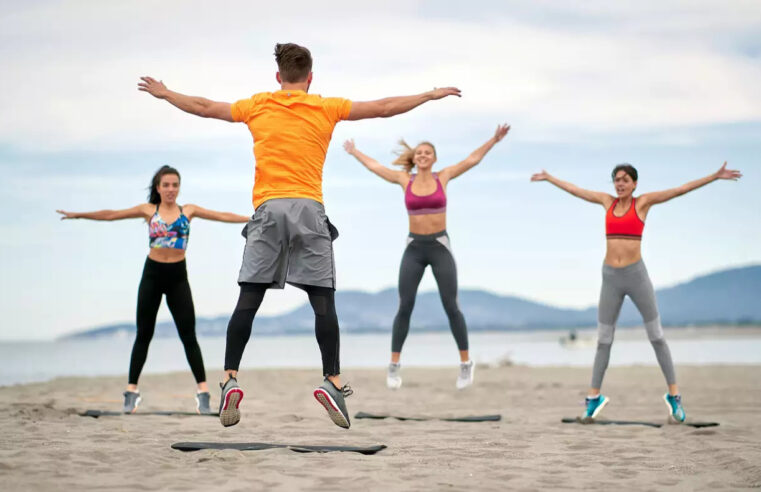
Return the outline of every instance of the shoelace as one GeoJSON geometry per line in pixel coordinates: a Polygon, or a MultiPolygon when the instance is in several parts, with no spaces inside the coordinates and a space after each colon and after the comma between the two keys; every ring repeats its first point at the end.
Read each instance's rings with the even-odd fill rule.
{"type": "Polygon", "coordinates": [[[341,388],[341,391],[344,397],[346,397],[351,396],[354,392],[352,388],[347,384],[341,388]]]}

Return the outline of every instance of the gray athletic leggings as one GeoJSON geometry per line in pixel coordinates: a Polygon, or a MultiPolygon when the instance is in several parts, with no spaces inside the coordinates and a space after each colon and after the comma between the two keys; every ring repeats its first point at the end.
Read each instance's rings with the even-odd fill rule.
{"type": "Polygon", "coordinates": [[[440,297],[449,320],[450,328],[460,351],[468,350],[468,340],[466,322],[457,302],[457,274],[455,262],[450,250],[449,238],[445,230],[435,234],[423,235],[410,233],[407,240],[408,244],[402,258],[399,276],[399,293],[400,301],[399,308],[393,323],[392,340],[392,352],[400,352],[409,331],[409,325],[418,287],[427,266],[431,265],[434,276],[438,286],[440,297]]]}
{"type": "Polygon", "coordinates": [[[611,347],[614,337],[615,326],[625,295],[629,296],[642,316],[649,339],[654,349],[659,364],[668,385],[676,384],[675,372],[669,348],[664,338],[653,287],[643,261],[641,260],[633,264],[620,268],[604,265],[602,272],[603,280],[598,311],[598,344],[593,369],[591,387],[599,389],[609,362],[611,347]]]}

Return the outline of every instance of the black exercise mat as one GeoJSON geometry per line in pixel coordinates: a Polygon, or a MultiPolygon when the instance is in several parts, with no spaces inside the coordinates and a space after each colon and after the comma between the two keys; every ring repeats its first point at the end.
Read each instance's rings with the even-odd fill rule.
{"type": "Polygon", "coordinates": [[[289,449],[296,452],[308,453],[313,452],[323,453],[328,452],[355,452],[367,455],[373,455],[387,447],[386,445],[364,446],[300,445],[250,442],[248,443],[218,442],[182,442],[172,444],[171,448],[186,452],[207,449],[223,450],[232,449],[244,451],[255,450],[262,450],[280,448],[289,449]]]}
{"type": "MultiPolygon", "coordinates": [[[[578,423],[584,425],[598,424],[601,425],[639,425],[660,428],[665,424],[660,423],[641,421],[606,420],[594,419],[595,420],[586,421],[580,417],[576,417],[574,418],[564,418],[560,421],[564,423],[578,423]]],[[[673,425],[682,425],[697,428],[712,427],[719,426],[719,423],[713,422],[694,422],[689,421],[673,425]]]]}
{"type": "Polygon", "coordinates": [[[145,416],[149,415],[158,416],[208,416],[219,417],[219,413],[203,414],[198,414],[197,412],[175,411],[140,411],[131,414],[114,411],[108,411],[88,409],[84,412],[78,414],[79,416],[97,418],[104,416],[145,416]]]}
{"type": "Polygon", "coordinates": [[[429,421],[434,420],[454,422],[495,422],[501,420],[501,415],[488,415],[474,416],[452,417],[447,418],[443,417],[408,417],[391,415],[377,414],[372,414],[364,412],[359,412],[353,417],[356,419],[371,419],[378,420],[390,418],[402,421],[429,421]]]}

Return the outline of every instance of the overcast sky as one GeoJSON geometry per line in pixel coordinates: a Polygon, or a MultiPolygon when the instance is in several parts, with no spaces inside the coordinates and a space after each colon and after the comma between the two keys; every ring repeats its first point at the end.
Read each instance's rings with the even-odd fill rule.
{"type": "MultiPolygon", "coordinates": [[[[656,287],[669,286],[715,270],[761,262],[761,176],[761,5],[756,1],[517,2],[385,2],[370,6],[357,2],[290,2],[287,9],[253,2],[4,2],[0,8],[0,108],[0,162],[1,180],[0,255],[2,266],[0,339],[42,339],[101,324],[133,321],[137,288],[147,247],[147,227],[138,220],[116,222],[58,221],[55,208],[79,211],[129,207],[145,201],[145,187],[157,167],[169,162],[183,173],[181,202],[250,215],[254,164],[246,126],[191,117],[135,89],[140,75],[155,76],[177,91],[230,102],[276,88],[273,44],[292,41],[310,47],[315,60],[312,93],[361,100],[421,92],[436,86],[455,85],[464,96],[431,103],[394,119],[339,123],[325,166],[325,208],[342,235],[335,244],[339,289],[378,290],[395,286],[407,228],[402,191],[372,175],[342,151],[341,142],[352,137],[360,149],[387,164],[398,138],[436,143],[440,166],[456,163],[491,136],[498,123],[509,122],[514,128],[478,167],[449,185],[448,223],[462,288],[480,288],[562,306],[585,307],[597,303],[604,247],[604,210],[528,178],[540,168],[585,187],[613,192],[609,174],[615,163],[630,162],[640,170],[639,192],[672,187],[716,171],[724,160],[746,175],[740,182],[719,182],[651,210],[645,232],[642,253],[656,287]]],[[[236,281],[243,245],[239,226],[193,221],[187,261],[198,316],[229,315],[237,299],[236,281]]],[[[288,289],[269,293],[261,313],[280,313],[306,301],[302,292],[288,289]]],[[[420,290],[436,287],[427,272],[420,290]]]]}

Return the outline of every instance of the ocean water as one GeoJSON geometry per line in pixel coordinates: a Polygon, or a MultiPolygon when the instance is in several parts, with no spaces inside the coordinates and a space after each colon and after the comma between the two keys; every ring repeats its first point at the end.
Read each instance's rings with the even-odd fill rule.
{"type": "MultiPolygon", "coordinates": [[[[104,338],[102,339],[38,342],[0,342],[0,385],[45,381],[62,376],[126,375],[132,343],[132,338],[104,338]]],[[[595,350],[595,335],[593,331],[579,333],[582,342],[570,347],[558,343],[564,332],[479,332],[470,334],[471,357],[479,364],[502,364],[509,363],[531,366],[560,366],[591,367],[595,350]]],[[[761,364],[761,335],[757,330],[724,335],[721,331],[673,330],[666,336],[676,365],[737,364],[761,364]]],[[[321,368],[319,348],[313,336],[258,337],[254,335],[247,346],[241,368],[321,368]]],[[[455,366],[458,362],[458,353],[450,333],[411,333],[405,345],[402,361],[404,365],[428,367],[455,366]]],[[[342,335],[341,345],[342,368],[381,368],[388,363],[390,340],[389,334],[366,334],[362,335],[342,335]]],[[[618,330],[611,354],[610,366],[656,365],[655,356],[643,330],[618,330]]],[[[160,338],[151,343],[144,373],[158,373],[189,370],[179,338],[160,338]]],[[[224,360],[225,338],[200,338],[200,342],[207,371],[220,370],[224,360]]]]}

